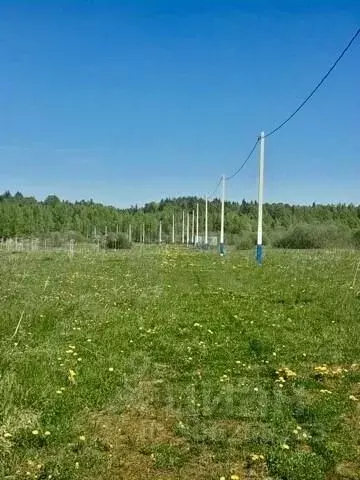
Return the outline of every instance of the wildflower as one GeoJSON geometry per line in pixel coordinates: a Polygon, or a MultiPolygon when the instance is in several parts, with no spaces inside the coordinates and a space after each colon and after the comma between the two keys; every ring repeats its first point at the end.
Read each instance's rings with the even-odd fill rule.
{"type": "Polygon", "coordinates": [[[81,356],[80,358],[79,356],[77,359],[78,362],[81,362],[82,360],[81,356]]]}
{"type": "Polygon", "coordinates": [[[13,435],[7,432],[4,433],[4,438],[11,438],[12,436],[13,435]]]}
{"type": "Polygon", "coordinates": [[[86,439],[84,435],[80,435],[82,436],[79,436],[79,440],[83,442],[85,442],[86,439]]]}
{"type": "Polygon", "coordinates": [[[76,372],[74,372],[74,371],[70,369],[69,371],[68,380],[71,382],[69,383],[75,384],[76,382],[75,383],[76,372]]]}
{"type": "Polygon", "coordinates": [[[62,394],[62,391],[61,390],[57,390],[56,393],[60,395],[62,394]]]}
{"type": "Polygon", "coordinates": [[[38,436],[39,432],[38,430],[34,430],[33,429],[32,434],[36,436],[37,434],[38,436]]]}
{"type": "Polygon", "coordinates": [[[50,431],[45,431],[44,434],[46,436],[50,436],[51,435],[50,431]]]}
{"type": "Polygon", "coordinates": [[[113,372],[114,370],[114,368],[113,367],[109,367],[109,372],[113,372]]]}
{"type": "Polygon", "coordinates": [[[231,480],[240,480],[240,477],[237,475],[231,475],[231,480]]]}
{"type": "Polygon", "coordinates": [[[290,448],[288,444],[285,443],[281,445],[281,448],[285,450],[289,450],[290,448]]]}
{"type": "Polygon", "coordinates": [[[75,462],[75,469],[79,469],[79,462],[75,462]]]}
{"type": "Polygon", "coordinates": [[[257,392],[258,392],[259,389],[256,387],[254,387],[254,391],[257,392]]]}

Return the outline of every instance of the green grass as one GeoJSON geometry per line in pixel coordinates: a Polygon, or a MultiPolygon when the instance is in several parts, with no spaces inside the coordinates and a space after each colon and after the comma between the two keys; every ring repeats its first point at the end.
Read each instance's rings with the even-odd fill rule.
{"type": "Polygon", "coordinates": [[[360,255],[351,251],[323,252],[269,252],[263,266],[258,268],[251,253],[231,253],[222,259],[215,254],[167,248],[144,248],[126,252],[68,256],[62,253],[1,253],[0,395],[0,478],[9,479],[107,480],[112,479],[230,479],[233,474],[241,479],[327,480],[360,479],[360,285],[355,274],[360,255]]]}

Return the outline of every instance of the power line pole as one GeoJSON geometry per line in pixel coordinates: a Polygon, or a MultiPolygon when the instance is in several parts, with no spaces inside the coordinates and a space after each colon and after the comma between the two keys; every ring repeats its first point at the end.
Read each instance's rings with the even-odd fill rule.
{"type": "Polygon", "coordinates": [[[224,244],[224,214],[225,190],[225,175],[223,175],[222,178],[222,186],[221,205],[221,221],[220,240],[220,255],[224,255],[225,251],[224,244]]]}
{"type": "Polygon", "coordinates": [[[192,228],[191,243],[194,244],[194,238],[195,222],[195,212],[193,209],[192,214],[192,228]]]}
{"type": "Polygon", "coordinates": [[[263,222],[263,199],[264,177],[264,145],[265,137],[264,132],[261,132],[260,137],[260,145],[259,168],[259,179],[258,202],[258,225],[257,240],[256,259],[258,264],[262,265],[263,250],[262,246],[263,222]]]}
{"type": "Polygon", "coordinates": [[[142,226],[142,241],[144,245],[145,243],[145,223],[143,223],[142,226]]]}
{"type": "Polygon", "coordinates": [[[159,244],[163,243],[162,242],[162,222],[160,219],[159,226],[159,244]]]}
{"type": "Polygon", "coordinates": [[[196,206],[196,232],[195,241],[195,245],[197,245],[199,241],[199,203],[197,203],[196,206]]]}
{"type": "Polygon", "coordinates": [[[185,213],[183,209],[182,216],[182,242],[184,245],[185,241],[185,213]]]}
{"type": "Polygon", "coordinates": [[[187,245],[189,245],[190,239],[190,215],[188,211],[187,213],[187,245]]]}
{"type": "Polygon", "coordinates": [[[205,200],[205,237],[204,241],[205,245],[205,248],[208,248],[208,198],[206,195],[205,200]]]}
{"type": "Polygon", "coordinates": [[[172,219],[172,242],[174,245],[175,241],[175,214],[173,214],[172,219]]]}

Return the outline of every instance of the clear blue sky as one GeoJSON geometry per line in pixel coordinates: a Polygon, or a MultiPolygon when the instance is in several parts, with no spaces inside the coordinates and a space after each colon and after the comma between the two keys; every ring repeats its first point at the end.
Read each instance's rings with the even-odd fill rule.
{"type": "MultiPolygon", "coordinates": [[[[0,190],[20,191],[41,198],[53,193],[70,200],[85,198],[122,206],[159,199],[164,196],[201,195],[213,190],[220,175],[232,173],[247,154],[260,130],[269,131],[288,115],[314,86],[352,36],[360,21],[360,2],[344,0],[334,1],[191,0],[85,1],[0,1],[0,190]]],[[[290,202],[360,202],[360,150],[359,146],[360,110],[360,43],[358,39],[325,85],[296,118],[266,143],[266,200],[290,202]]],[[[255,156],[228,186],[229,199],[256,198],[257,160],[255,156]]]]}

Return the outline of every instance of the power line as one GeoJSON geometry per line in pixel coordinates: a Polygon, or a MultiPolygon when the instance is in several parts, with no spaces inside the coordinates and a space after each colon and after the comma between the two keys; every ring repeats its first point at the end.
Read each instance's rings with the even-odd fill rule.
{"type": "Polygon", "coordinates": [[[221,183],[222,179],[222,178],[221,176],[214,190],[211,195],[208,196],[208,199],[211,199],[213,196],[214,198],[214,196],[218,189],[221,183]]]}
{"type": "Polygon", "coordinates": [[[295,116],[304,106],[311,98],[321,86],[329,76],[343,57],[344,56],[360,33],[360,29],[359,27],[353,36],[344,49],[330,68],[320,81],[306,98],[289,117],[287,117],[284,121],[271,131],[265,135],[265,138],[270,136],[277,132],[295,116]]]}
{"type": "Polygon", "coordinates": [[[259,141],[259,138],[257,138],[257,139],[249,154],[248,155],[245,160],[239,168],[231,175],[227,177],[226,178],[227,181],[232,179],[240,173],[240,172],[244,167],[251,157],[254,152],[259,141]]]}

